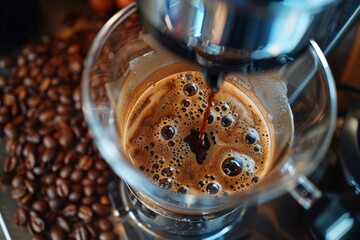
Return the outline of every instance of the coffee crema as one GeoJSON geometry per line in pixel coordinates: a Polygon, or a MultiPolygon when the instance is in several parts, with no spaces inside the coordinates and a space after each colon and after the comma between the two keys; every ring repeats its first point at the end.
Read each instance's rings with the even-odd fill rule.
{"type": "Polygon", "coordinates": [[[271,159],[271,133],[263,115],[253,101],[236,86],[225,80],[222,86],[215,96],[210,110],[203,142],[204,148],[200,162],[195,153],[199,137],[199,133],[210,90],[207,86],[200,72],[196,71],[183,71],[164,78],[152,84],[134,100],[130,104],[126,119],[124,137],[125,149],[133,164],[137,168],[163,189],[169,189],[181,194],[209,194],[215,196],[226,196],[249,189],[258,183],[268,171],[271,159]]]}

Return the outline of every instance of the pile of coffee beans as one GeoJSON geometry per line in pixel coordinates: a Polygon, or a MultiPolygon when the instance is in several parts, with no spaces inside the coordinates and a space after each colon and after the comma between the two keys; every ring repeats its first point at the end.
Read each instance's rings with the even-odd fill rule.
{"type": "Polygon", "coordinates": [[[38,43],[32,43],[25,46],[19,55],[14,58],[8,57],[0,59],[0,134],[6,141],[6,158],[0,177],[1,183],[12,187],[11,195],[19,206],[14,217],[17,225],[27,227],[34,239],[117,239],[110,217],[112,210],[107,192],[107,185],[113,179],[114,174],[102,158],[94,145],[92,137],[84,120],[81,108],[81,98],[80,83],[84,60],[87,51],[98,29],[75,32],[71,37],[64,39],[44,35],[38,43]]]}

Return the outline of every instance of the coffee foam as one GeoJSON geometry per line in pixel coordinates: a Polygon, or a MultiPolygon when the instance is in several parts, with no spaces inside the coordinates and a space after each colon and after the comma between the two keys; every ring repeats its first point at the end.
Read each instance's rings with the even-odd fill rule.
{"type": "Polygon", "coordinates": [[[259,182],[266,173],[271,157],[271,142],[269,129],[264,117],[255,104],[239,89],[225,80],[221,88],[214,98],[214,104],[211,108],[213,122],[208,124],[206,132],[210,145],[206,159],[202,164],[198,164],[190,147],[184,140],[190,133],[192,129],[199,131],[200,124],[206,107],[209,90],[199,71],[185,71],[174,74],[154,83],[136,99],[131,104],[132,108],[128,112],[128,119],[125,125],[125,147],[134,166],[140,169],[146,175],[162,188],[171,189],[180,193],[193,193],[217,195],[228,195],[243,191],[252,187],[259,182]],[[237,169],[240,173],[231,177],[230,172],[237,169]]]}

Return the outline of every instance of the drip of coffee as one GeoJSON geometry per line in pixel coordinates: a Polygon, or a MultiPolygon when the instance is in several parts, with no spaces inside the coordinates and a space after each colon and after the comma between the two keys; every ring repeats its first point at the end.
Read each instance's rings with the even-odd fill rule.
{"type": "MultiPolygon", "coordinates": [[[[215,196],[224,196],[243,191],[256,185],[268,171],[267,167],[271,165],[272,142],[270,130],[273,126],[269,128],[262,113],[256,104],[239,88],[231,83],[230,79],[225,78],[221,87],[216,94],[212,93],[199,71],[184,71],[170,75],[155,82],[149,76],[138,89],[142,89],[147,86],[145,91],[136,92],[126,112],[117,111],[118,117],[126,115],[126,123],[118,125],[123,135],[125,149],[134,166],[161,188],[172,190],[180,194],[194,193],[215,196]]],[[[119,110],[122,102],[118,101],[119,110]]],[[[175,66],[173,73],[179,66],[175,66]]],[[[166,70],[171,70],[169,65],[166,70]]]]}

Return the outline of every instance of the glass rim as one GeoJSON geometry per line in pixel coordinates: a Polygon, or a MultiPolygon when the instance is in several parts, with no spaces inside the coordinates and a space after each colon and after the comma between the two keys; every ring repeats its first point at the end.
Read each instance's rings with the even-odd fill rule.
{"type": "MultiPolygon", "coordinates": [[[[191,213],[198,212],[202,213],[209,212],[213,212],[215,208],[220,211],[236,207],[241,203],[241,206],[253,203],[254,204],[267,201],[285,192],[295,185],[295,181],[299,176],[310,174],[319,164],[326,152],[330,144],[335,129],[337,108],[335,84],[331,71],[323,54],[316,42],[311,40],[309,45],[308,50],[313,52],[319,61],[319,68],[324,77],[325,84],[329,95],[330,114],[329,123],[329,129],[322,138],[322,143],[312,158],[312,164],[293,173],[293,175],[285,174],[279,177],[266,176],[267,180],[245,191],[230,196],[217,198],[189,194],[183,195],[178,194],[160,188],[151,182],[148,177],[142,174],[127,160],[123,153],[119,153],[117,148],[113,145],[111,140],[102,128],[98,117],[92,109],[92,103],[90,95],[90,77],[91,69],[96,59],[99,55],[105,43],[115,28],[125,21],[129,16],[137,11],[136,3],[132,3],[118,12],[109,19],[96,36],[89,49],[84,66],[81,85],[82,97],[82,107],[85,119],[94,137],[95,142],[101,154],[116,174],[137,191],[147,196],[152,196],[155,203],[169,209],[181,209],[182,211],[191,213]]],[[[281,158],[282,162],[290,156],[286,155],[281,158]]]]}

